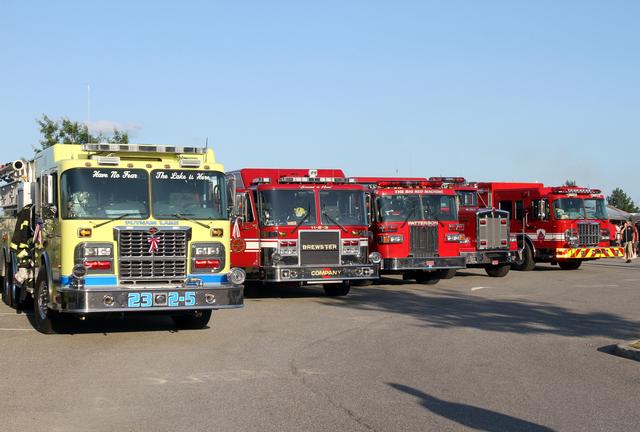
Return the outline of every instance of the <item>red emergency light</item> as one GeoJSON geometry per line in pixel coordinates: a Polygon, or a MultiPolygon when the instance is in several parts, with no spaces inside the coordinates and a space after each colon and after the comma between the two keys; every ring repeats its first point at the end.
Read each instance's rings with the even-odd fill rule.
{"type": "Polygon", "coordinates": [[[430,177],[429,180],[431,181],[445,183],[466,183],[466,179],[463,177],[430,177]]]}
{"type": "Polygon", "coordinates": [[[85,260],[84,265],[88,270],[111,270],[111,261],[86,261],[85,260]]]}
{"type": "Polygon", "coordinates": [[[552,188],[552,193],[559,194],[600,194],[602,190],[596,189],[582,188],[567,186],[563,186],[557,187],[552,188]]]}
{"type": "Polygon", "coordinates": [[[195,268],[200,269],[216,269],[220,267],[220,261],[216,259],[196,259],[194,262],[195,268]]]}

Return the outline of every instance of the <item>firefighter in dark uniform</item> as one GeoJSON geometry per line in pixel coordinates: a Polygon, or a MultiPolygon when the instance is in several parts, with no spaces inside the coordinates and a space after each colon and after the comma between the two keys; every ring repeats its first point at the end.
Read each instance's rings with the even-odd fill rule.
{"type": "MultiPolygon", "coordinates": [[[[33,213],[33,208],[32,204],[28,204],[21,209],[18,213],[15,227],[11,242],[10,248],[15,252],[18,262],[18,271],[14,276],[15,280],[21,285],[31,281],[33,277],[34,260],[33,251],[33,231],[32,227],[33,213]]],[[[22,289],[22,297],[26,294],[22,289]]]]}

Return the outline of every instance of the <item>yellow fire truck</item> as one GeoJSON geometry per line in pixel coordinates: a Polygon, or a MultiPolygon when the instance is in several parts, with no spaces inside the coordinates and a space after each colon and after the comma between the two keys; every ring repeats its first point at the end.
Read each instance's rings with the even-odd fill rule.
{"type": "Polygon", "coordinates": [[[0,166],[0,207],[2,214],[2,247],[0,251],[0,275],[2,279],[2,298],[6,303],[18,309],[33,298],[35,327],[42,333],[52,333],[59,329],[60,320],[71,315],[85,316],[96,313],[126,313],[159,311],[171,315],[179,328],[205,328],[214,309],[242,307],[245,271],[229,266],[229,194],[222,165],[216,162],[212,150],[203,148],[118,144],[56,144],[36,154],[32,160],[19,160],[0,166]]]}

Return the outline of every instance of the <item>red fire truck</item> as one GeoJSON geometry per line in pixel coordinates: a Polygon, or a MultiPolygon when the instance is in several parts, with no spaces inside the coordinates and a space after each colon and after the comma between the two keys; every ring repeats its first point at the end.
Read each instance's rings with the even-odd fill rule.
{"type": "Polygon", "coordinates": [[[425,178],[400,178],[358,177],[356,181],[369,187],[372,198],[371,250],[380,253],[383,259],[381,271],[387,274],[402,274],[404,279],[415,279],[418,283],[435,284],[441,279],[453,277],[456,269],[465,268],[465,258],[459,255],[460,242],[464,240],[463,226],[458,222],[458,212],[455,191],[442,187],[442,182],[430,181],[425,178]]]}
{"type": "Polygon", "coordinates": [[[271,169],[248,168],[227,173],[227,177],[236,183],[237,192],[234,207],[235,218],[231,244],[231,263],[246,270],[248,286],[254,286],[269,282],[292,283],[299,285],[322,284],[326,294],[330,296],[343,296],[349,292],[351,282],[378,279],[381,258],[379,253],[369,253],[368,240],[368,217],[366,197],[366,188],[346,178],[342,170],[334,169],[309,170],[305,169],[271,169]]]}
{"type": "Polygon", "coordinates": [[[623,255],[623,249],[612,245],[616,233],[611,233],[611,225],[607,219],[606,204],[600,190],[571,186],[549,187],[539,183],[508,183],[492,182],[478,184],[480,198],[495,206],[510,213],[513,232],[517,234],[518,244],[522,251],[522,257],[511,266],[515,269],[528,271],[534,269],[536,262],[547,262],[558,265],[562,270],[577,270],[583,261],[604,258],[619,257],[623,255]]]}
{"type": "Polygon", "coordinates": [[[460,254],[465,257],[467,267],[484,268],[488,275],[494,277],[504,277],[509,273],[513,259],[517,257],[518,249],[516,236],[510,232],[509,215],[507,211],[494,208],[488,205],[486,201],[479,201],[477,183],[468,183],[463,177],[431,177],[430,181],[439,181],[455,191],[459,200],[459,220],[464,226],[465,241],[460,243],[460,254]]]}

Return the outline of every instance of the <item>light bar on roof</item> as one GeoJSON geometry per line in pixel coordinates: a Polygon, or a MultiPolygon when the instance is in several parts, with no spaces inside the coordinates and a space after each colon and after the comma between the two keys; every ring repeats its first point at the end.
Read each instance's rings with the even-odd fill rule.
{"type": "Polygon", "coordinates": [[[151,145],[129,144],[83,144],[82,149],[85,151],[108,152],[137,152],[160,153],[191,154],[203,154],[207,151],[205,148],[195,147],[181,147],[173,146],[151,145]]]}
{"type": "Polygon", "coordinates": [[[557,188],[552,188],[552,192],[557,194],[561,194],[565,193],[570,194],[599,194],[602,192],[597,189],[580,188],[572,187],[555,187],[557,188]]]}
{"type": "Polygon", "coordinates": [[[286,176],[279,179],[279,183],[355,183],[355,179],[351,178],[337,177],[313,177],[291,176],[286,176]]]}
{"type": "Polygon", "coordinates": [[[445,183],[465,183],[466,181],[464,177],[430,177],[429,180],[432,181],[437,181],[445,183]]]}
{"type": "Polygon", "coordinates": [[[201,162],[199,159],[195,158],[181,158],[179,162],[180,167],[187,167],[196,168],[200,167],[201,162]]]}
{"type": "Polygon", "coordinates": [[[251,184],[264,184],[271,183],[271,179],[268,177],[261,177],[253,179],[251,184]]]}

